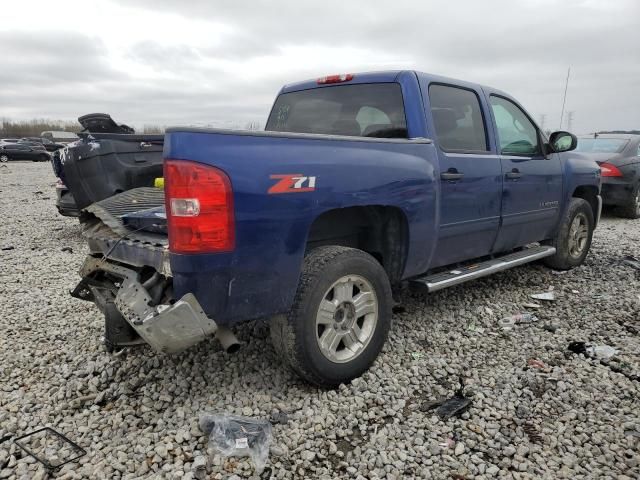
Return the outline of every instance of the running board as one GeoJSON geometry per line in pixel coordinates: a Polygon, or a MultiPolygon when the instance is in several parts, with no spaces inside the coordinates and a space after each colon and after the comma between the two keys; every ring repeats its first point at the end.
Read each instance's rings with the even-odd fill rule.
{"type": "Polygon", "coordinates": [[[443,272],[426,276],[415,278],[410,281],[411,285],[424,289],[425,286],[428,292],[432,292],[499,272],[543,258],[554,255],[556,251],[555,247],[545,246],[535,246],[523,250],[486,261],[469,265],[443,272]]]}

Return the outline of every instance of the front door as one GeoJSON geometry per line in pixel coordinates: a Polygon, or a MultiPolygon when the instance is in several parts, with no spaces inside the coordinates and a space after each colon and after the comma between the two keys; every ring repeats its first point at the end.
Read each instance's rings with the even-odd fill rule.
{"type": "Polygon", "coordinates": [[[489,100],[496,127],[496,132],[501,156],[502,172],[504,179],[502,206],[502,223],[495,247],[497,253],[552,237],[559,219],[562,196],[562,169],[559,157],[555,153],[545,156],[543,148],[542,137],[538,129],[521,107],[511,100],[501,96],[491,94],[489,100]]]}
{"type": "Polygon", "coordinates": [[[500,159],[496,151],[491,151],[486,120],[488,115],[483,115],[479,92],[453,85],[431,84],[428,89],[432,128],[438,149],[440,172],[440,217],[438,243],[431,262],[431,268],[450,264],[490,254],[499,229],[502,186],[502,173],[500,159]]]}

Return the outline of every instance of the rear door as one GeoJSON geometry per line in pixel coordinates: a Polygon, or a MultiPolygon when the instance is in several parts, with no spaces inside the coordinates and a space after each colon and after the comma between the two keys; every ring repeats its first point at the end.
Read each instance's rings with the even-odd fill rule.
{"type": "Polygon", "coordinates": [[[496,253],[552,237],[559,218],[562,195],[562,168],[558,154],[553,153],[546,156],[543,152],[543,136],[535,124],[521,107],[509,98],[495,94],[489,94],[489,102],[494,120],[504,180],[502,207],[502,223],[495,247],[496,253]]]}
{"type": "Polygon", "coordinates": [[[480,91],[452,84],[431,83],[428,87],[429,128],[437,143],[441,182],[439,234],[437,246],[430,267],[435,267],[483,256],[491,253],[499,227],[502,189],[502,171],[499,157],[491,145],[486,101],[480,91]]]}

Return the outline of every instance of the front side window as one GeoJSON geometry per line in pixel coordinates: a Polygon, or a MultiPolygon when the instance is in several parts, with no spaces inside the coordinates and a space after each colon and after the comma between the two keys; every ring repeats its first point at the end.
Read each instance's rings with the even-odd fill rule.
{"type": "Polygon", "coordinates": [[[438,142],[441,148],[446,151],[488,151],[484,121],[478,98],[474,92],[461,88],[437,84],[432,84],[429,88],[429,96],[434,127],[438,142]]]}
{"type": "Polygon", "coordinates": [[[529,156],[540,155],[541,151],[537,128],[520,108],[512,102],[504,98],[492,95],[490,98],[490,102],[496,124],[501,154],[510,155],[524,155],[529,156]]]}
{"type": "Polygon", "coordinates": [[[407,138],[407,130],[401,86],[396,83],[378,83],[334,86],[318,88],[281,94],[277,99],[265,127],[266,131],[309,133],[388,138],[407,138]]]}

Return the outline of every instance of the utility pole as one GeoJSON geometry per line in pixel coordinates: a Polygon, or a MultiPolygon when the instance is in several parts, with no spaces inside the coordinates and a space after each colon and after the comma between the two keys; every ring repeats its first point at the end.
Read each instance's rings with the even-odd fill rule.
{"type": "Polygon", "coordinates": [[[569,78],[570,74],[570,66],[568,69],[564,93],[562,106],[559,129],[561,130],[563,121],[565,104],[566,100],[568,85],[569,78]]]}
{"type": "Polygon", "coordinates": [[[545,122],[546,118],[546,114],[540,114],[540,121],[539,119],[540,124],[540,128],[543,132],[544,130],[545,122]]]}
{"type": "Polygon", "coordinates": [[[567,114],[567,129],[570,133],[572,131],[572,127],[574,111],[568,111],[567,114]]]}

